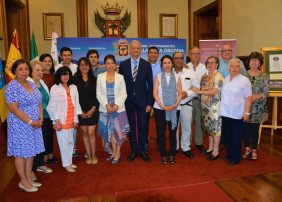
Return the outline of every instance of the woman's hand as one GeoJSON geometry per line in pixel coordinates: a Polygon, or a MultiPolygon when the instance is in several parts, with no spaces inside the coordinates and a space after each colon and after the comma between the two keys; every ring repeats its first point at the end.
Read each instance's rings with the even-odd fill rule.
{"type": "Polygon", "coordinates": [[[60,120],[56,120],[56,129],[57,131],[61,131],[62,129],[62,127],[59,121],[60,120]]]}
{"type": "Polygon", "coordinates": [[[243,119],[244,123],[245,122],[249,120],[249,116],[251,115],[249,115],[245,113],[244,113],[242,117],[240,118],[243,119]]]}
{"type": "Polygon", "coordinates": [[[73,122],[71,127],[73,128],[77,128],[78,124],[79,123],[73,122]]]}
{"type": "Polygon", "coordinates": [[[174,105],[168,106],[166,111],[169,112],[170,112],[175,108],[178,106],[175,104],[174,105]]]}
{"type": "Polygon", "coordinates": [[[109,113],[112,113],[113,111],[112,107],[108,104],[107,103],[106,108],[109,113]]]}
{"type": "Polygon", "coordinates": [[[118,109],[118,105],[115,104],[112,108],[112,112],[116,112],[118,109]]]}
{"type": "Polygon", "coordinates": [[[82,111],[82,114],[79,116],[82,118],[87,118],[85,112],[82,111]]]}
{"type": "Polygon", "coordinates": [[[30,125],[35,129],[37,129],[41,127],[42,123],[43,122],[37,121],[32,121],[32,123],[30,125]]]}
{"type": "Polygon", "coordinates": [[[86,118],[91,118],[91,117],[95,111],[96,107],[93,111],[93,109],[89,110],[86,114],[86,118]]]}

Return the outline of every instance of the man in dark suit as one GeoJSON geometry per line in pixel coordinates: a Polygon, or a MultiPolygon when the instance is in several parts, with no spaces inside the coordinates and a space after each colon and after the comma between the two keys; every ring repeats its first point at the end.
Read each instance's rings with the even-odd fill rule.
{"type": "Polygon", "coordinates": [[[137,157],[139,151],[139,157],[148,162],[152,160],[149,157],[145,152],[145,144],[147,136],[146,131],[146,122],[147,118],[146,112],[150,112],[152,108],[153,102],[153,80],[152,73],[151,64],[140,57],[141,49],[141,43],[136,40],[131,41],[129,50],[132,57],[120,63],[119,73],[123,75],[125,80],[127,92],[127,98],[125,104],[130,126],[129,138],[132,152],[127,159],[128,163],[132,161],[137,157]]]}

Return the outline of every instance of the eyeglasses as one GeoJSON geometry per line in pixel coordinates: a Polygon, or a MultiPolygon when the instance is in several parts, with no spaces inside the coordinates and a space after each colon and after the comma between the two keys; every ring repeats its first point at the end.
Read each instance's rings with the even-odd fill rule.
{"type": "Polygon", "coordinates": [[[184,60],[184,57],[176,57],[173,59],[178,60],[184,60]]]}
{"type": "Polygon", "coordinates": [[[221,52],[232,52],[232,49],[227,49],[229,50],[221,50],[221,52]]]}
{"type": "Polygon", "coordinates": [[[78,66],[83,66],[81,67],[85,66],[89,66],[89,64],[87,63],[82,63],[78,66]]]}
{"type": "Polygon", "coordinates": [[[207,62],[206,64],[208,65],[209,64],[213,65],[218,63],[214,62],[207,62]]]}
{"type": "Polygon", "coordinates": [[[249,60],[252,62],[259,62],[259,59],[253,59],[249,60]]]}

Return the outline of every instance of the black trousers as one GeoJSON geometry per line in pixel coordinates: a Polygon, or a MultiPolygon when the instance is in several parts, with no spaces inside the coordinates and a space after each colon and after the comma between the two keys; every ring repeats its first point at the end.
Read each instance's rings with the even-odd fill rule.
{"type": "MultiPolygon", "coordinates": [[[[175,156],[176,152],[176,138],[177,126],[172,131],[172,125],[170,121],[167,122],[166,119],[166,115],[164,110],[162,110],[154,108],[157,135],[160,151],[161,156],[164,157],[167,155],[166,146],[166,139],[165,141],[166,135],[166,122],[168,123],[169,133],[170,150],[168,155],[171,156],[175,156]]],[[[180,114],[180,110],[177,110],[177,124],[178,126],[178,122],[180,114]]]]}
{"type": "Polygon", "coordinates": [[[244,134],[243,138],[245,147],[250,147],[250,140],[252,144],[252,149],[257,149],[259,134],[258,135],[259,129],[260,124],[254,123],[245,123],[245,127],[244,134]]]}
{"type": "Polygon", "coordinates": [[[53,126],[52,121],[48,118],[44,118],[43,120],[43,124],[41,128],[42,128],[42,133],[45,150],[46,151],[39,154],[37,154],[34,158],[32,170],[35,171],[38,169],[36,168],[44,165],[44,155],[51,154],[53,153],[53,126]]]}
{"type": "Polygon", "coordinates": [[[235,119],[222,116],[222,133],[224,133],[226,140],[227,156],[230,161],[234,161],[235,163],[239,163],[241,158],[242,142],[242,140],[244,132],[244,128],[245,124],[243,121],[243,119],[235,119]]]}
{"type": "Polygon", "coordinates": [[[44,155],[52,154],[53,152],[53,133],[54,131],[52,121],[48,118],[44,118],[42,128],[42,132],[43,138],[45,149],[44,155]]]}

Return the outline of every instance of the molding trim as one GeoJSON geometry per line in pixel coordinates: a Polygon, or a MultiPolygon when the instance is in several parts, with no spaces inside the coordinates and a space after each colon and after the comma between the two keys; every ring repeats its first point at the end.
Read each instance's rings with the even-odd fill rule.
{"type": "Polygon", "coordinates": [[[138,31],[138,37],[141,38],[148,38],[148,5],[147,0],[137,0],[137,13],[138,31]]]}
{"type": "Polygon", "coordinates": [[[77,37],[88,37],[88,1],[86,0],[76,0],[77,16],[77,37]]]}

